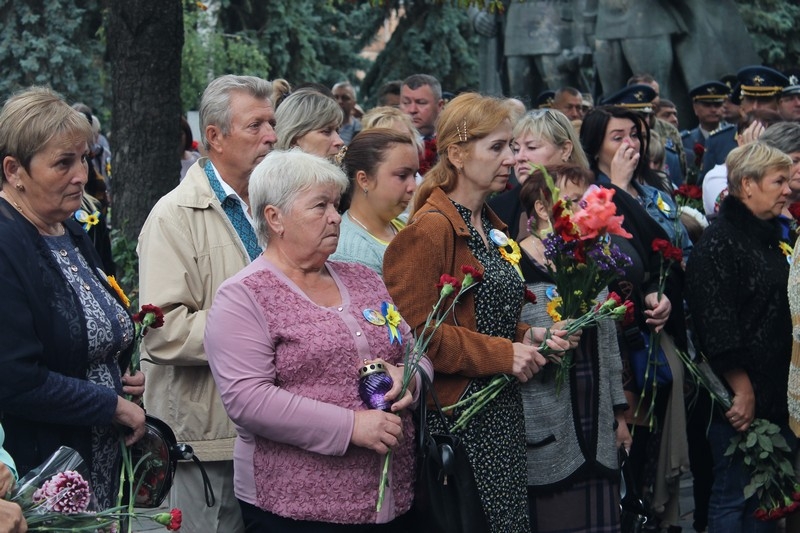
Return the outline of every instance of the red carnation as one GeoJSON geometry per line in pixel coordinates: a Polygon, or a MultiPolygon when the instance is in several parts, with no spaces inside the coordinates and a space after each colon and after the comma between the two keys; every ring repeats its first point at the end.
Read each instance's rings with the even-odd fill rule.
{"type": "Polygon", "coordinates": [[[691,199],[702,199],[702,188],[696,185],[682,184],[678,188],[675,192],[675,196],[682,196],[691,199]]]}
{"type": "Polygon", "coordinates": [[[634,323],[635,317],[634,315],[635,307],[632,301],[627,300],[623,303],[626,307],[626,311],[624,316],[622,320],[622,326],[628,326],[634,323]]]}
{"type": "Polygon", "coordinates": [[[695,164],[696,167],[701,167],[705,151],[705,147],[699,143],[694,144],[695,164]]]}
{"type": "Polygon", "coordinates": [[[670,242],[664,239],[657,238],[652,241],[651,246],[653,251],[663,253],[666,248],[670,246],[670,242]]]}
{"type": "Polygon", "coordinates": [[[471,276],[476,283],[483,280],[483,273],[476,268],[470,265],[462,265],[461,269],[463,274],[471,276]]]}
{"type": "Polygon", "coordinates": [[[450,294],[461,289],[461,285],[460,281],[453,277],[448,274],[442,274],[439,283],[436,285],[445,296],[450,294]]]}
{"type": "Polygon", "coordinates": [[[437,159],[437,143],[435,138],[433,138],[424,140],[424,149],[422,154],[419,159],[419,173],[424,176],[434,165],[437,159]]]}
{"type": "Polygon", "coordinates": [[[790,204],[788,208],[789,212],[794,219],[800,221],[800,202],[795,202],[790,204]]]}
{"type": "Polygon", "coordinates": [[[525,291],[525,300],[530,303],[534,305],[537,301],[537,297],[533,292],[526,288],[525,291]]]}
{"type": "Polygon", "coordinates": [[[144,304],[139,312],[133,316],[133,321],[143,325],[146,329],[144,329],[142,335],[146,334],[148,328],[158,328],[164,325],[164,315],[162,310],[157,306],[150,304],[144,304]]]}
{"type": "Polygon", "coordinates": [[[166,527],[167,530],[176,531],[181,528],[182,518],[182,513],[180,509],[174,508],[170,512],[170,518],[171,518],[170,522],[166,527]]]}
{"type": "Polygon", "coordinates": [[[623,301],[621,297],[615,292],[611,291],[608,296],[608,300],[614,300],[616,304],[617,307],[623,305],[623,301]]]}

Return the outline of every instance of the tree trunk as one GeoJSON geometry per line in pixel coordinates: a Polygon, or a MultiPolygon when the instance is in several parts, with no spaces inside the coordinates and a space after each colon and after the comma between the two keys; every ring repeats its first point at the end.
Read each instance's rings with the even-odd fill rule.
{"type": "Polygon", "coordinates": [[[183,44],[183,17],[181,0],[138,0],[134,2],[114,1],[109,2],[107,34],[113,96],[111,145],[113,158],[111,183],[113,207],[113,226],[121,229],[127,238],[136,239],[145,220],[155,202],[178,184],[180,171],[181,135],[179,118],[181,113],[180,92],[181,51],[183,44]]]}

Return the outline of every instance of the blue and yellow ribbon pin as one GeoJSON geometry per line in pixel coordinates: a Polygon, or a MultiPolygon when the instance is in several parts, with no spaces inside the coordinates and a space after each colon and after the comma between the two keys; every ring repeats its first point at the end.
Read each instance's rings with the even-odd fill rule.
{"type": "Polygon", "coordinates": [[[397,341],[398,344],[402,344],[401,334],[397,328],[402,320],[402,318],[397,309],[393,304],[384,301],[381,305],[381,313],[386,321],[386,325],[389,331],[389,335],[390,343],[397,341]]]}
{"type": "Polygon", "coordinates": [[[82,209],[78,209],[75,213],[74,216],[77,221],[82,224],[84,231],[88,232],[92,226],[96,226],[99,222],[100,212],[96,211],[90,214],[86,211],[82,209]]]}

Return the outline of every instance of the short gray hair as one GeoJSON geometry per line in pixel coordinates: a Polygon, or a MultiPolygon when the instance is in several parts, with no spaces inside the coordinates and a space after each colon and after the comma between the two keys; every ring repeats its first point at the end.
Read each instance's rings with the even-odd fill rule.
{"type": "Polygon", "coordinates": [[[800,124],[795,122],[779,122],[768,127],[759,139],[759,141],[763,142],[788,154],[796,152],[800,152],[800,124]]]}
{"type": "Polygon", "coordinates": [[[344,119],[343,111],[335,100],[313,89],[300,89],[289,96],[282,102],[275,115],[276,123],[275,130],[278,138],[274,146],[276,150],[287,150],[296,144],[297,139],[315,130],[321,129],[332,125],[336,128],[340,127],[344,119]]]}
{"type": "Polygon", "coordinates": [[[201,99],[199,114],[201,141],[206,150],[211,149],[206,136],[206,126],[213,125],[219,127],[223,135],[229,135],[232,116],[230,107],[231,93],[237,91],[242,92],[261,100],[271,101],[272,91],[272,85],[269,81],[253,76],[223,75],[213,80],[206,88],[201,99]]]}
{"type": "Polygon", "coordinates": [[[409,87],[412,90],[416,90],[424,86],[429,86],[433,94],[434,100],[437,102],[442,99],[442,89],[441,84],[438,79],[433,76],[426,74],[413,74],[404,79],[401,85],[409,87]]]}
{"type": "Polygon", "coordinates": [[[299,149],[293,149],[288,151],[274,150],[259,163],[251,173],[248,192],[251,208],[255,223],[255,231],[261,246],[266,249],[269,239],[268,226],[264,213],[265,208],[271,205],[283,211],[290,211],[298,194],[303,190],[319,185],[335,184],[338,188],[341,195],[345,192],[349,183],[348,178],[340,168],[327,160],[304,152],[299,149]]]}

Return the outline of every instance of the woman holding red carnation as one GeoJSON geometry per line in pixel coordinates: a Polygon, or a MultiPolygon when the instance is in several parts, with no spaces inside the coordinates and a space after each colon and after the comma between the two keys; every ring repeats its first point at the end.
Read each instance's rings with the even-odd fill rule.
{"type": "Polygon", "coordinates": [[[43,463],[62,444],[77,450],[90,468],[92,488],[101,509],[111,507],[116,500],[121,458],[119,440],[122,433],[128,445],[143,436],[145,419],[142,408],[122,395],[141,396],[144,390],[144,373],[131,376],[125,372],[133,350],[134,325],[121,296],[109,284],[95,250],[82,227],[72,217],[81,204],[83,188],[88,178],[87,156],[92,130],[85,117],[68,106],[59,95],[46,88],[30,88],[9,98],[0,113],[0,154],[2,158],[2,191],[0,197],[0,293],[4,297],[0,322],[0,401],[8,451],[14,456],[20,476],[43,463]]]}
{"type": "MultiPolygon", "coordinates": [[[[388,311],[391,300],[379,275],[362,264],[328,261],[339,241],[339,200],[349,181],[339,167],[314,155],[295,150],[275,151],[254,168],[250,178],[249,195],[263,254],[219,287],[207,320],[204,341],[211,370],[225,408],[238,429],[234,450],[234,486],[246,531],[343,533],[362,531],[393,533],[406,530],[413,494],[415,450],[414,428],[409,407],[419,398],[419,372],[401,396],[405,343],[413,342],[408,326],[395,311],[388,311]],[[394,381],[383,399],[392,404],[385,410],[364,402],[359,394],[359,369],[378,358],[394,381]],[[392,450],[383,505],[376,508],[384,458],[392,450]]],[[[432,375],[428,359],[421,357],[419,371],[432,375]]]]}
{"type": "MultiPolygon", "coordinates": [[[[454,311],[432,336],[427,353],[437,374],[434,387],[442,406],[484,390],[497,374],[510,374],[518,377],[457,432],[464,442],[491,532],[530,532],[526,493],[525,428],[519,384],[532,378],[546,362],[535,346],[545,341],[545,328],[533,328],[519,321],[526,288],[515,267],[514,251],[504,250],[509,244],[506,227],[484,203],[490,194],[505,190],[513,162],[510,110],[504,101],[467,92],[450,101],[438,119],[437,132],[439,159],[416,192],[415,207],[409,225],[392,240],[384,256],[384,280],[399,310],[412,328],[420,329],[440,295],[436,285],[443,273],[459,279],[466,264],[482,274],[482,281],[462,296],[454,311]]],[[[427,420],[428,427],[442,429],[438,415],[429,408],[427,420]]],[[[558,337],[547,342],[556,350],[566,350],[570,343],[558,337]]]]}
{"type": "Polygon", "coordinates": [[[640,492],[654,509],[662,509],[658,517],[662,527],[678,526],[680,518],[678,510],[680,476],[689,467],[683,396],[683,367],[674,347],[686,349],[686,332],[682,301],[683,271],[677,264],[670,268],[663,295],[659,290],[661,255],[651,248],[655,238],[677,243],[686,254],[692,247],[688,234],[677,218],[677,210],[670,194],[662,190],[648,167],[648,124],[640,113],[624,107],[604,106],[592,110],[585,118],[579,135],[599,186],[615,189],[613,200],[619,214],[624,216],[623,228],[633,236],[623,250],[632,260],[633,265],[627,270],[625,279],[612,286],[624,297],[634,301],[636,321],[622,329],[619,340],[625,371],[625,388],[630,409],[626,412],[628,423],[635,426],[630,462],[640,492]],[[660,332],[660,344],[651,351],[663,364],[655,392],[645,384],[645,372],[649,365],[651,332],[660,332]]]}
{"type": "Polygon", "coordinates": [[[759,503],[757,497],[745,498],[744,488],[750,481],[744,470],[741,455],[726,455],[731,438],[738,432],[746,431],[755,418],[762,418],[777,424],[792,447],[795,440],[789,428],[789,415],[787,407],[787,385],[792,348],[792,323],[787,292],[789,265],[780,245],[781,228],[776,219],[784,208],[790,193],[789,182],[791,159],[780,151],[761,142],[754,142],[734,150],[727,156],[729,195],[723,200],[718,218],[704,233],[688,262],[687,269],[687,300],[695,329],[698,349],[707,357],[712,367],[732,393],[733,405],[727,412],[715,411],[708,433],[714,464],[714,481],[711,493],[708,532],[713,533],[748,531],[770,532],[775,530],[775,522],[762,522],[754,514],[759,503]]]}
{"type": "MultiPolygon", "coordinates": [[[[551,374],[539,375],[522,385],[528,448],[528,490],[533,531],[541,533],[552,532],[616,531],[620,526],[618,449],[631,447],[631,437],[624,415],[628,405],[623,389],[622,368],[615,323],[611,320],[601,320],[596,327],[584,329],[578,347],[573,351],[572,367],[560,390],[551,374]]],[[[526,283],[538,302],[548,303],[553,300],[555,283],[545,265],[543,236],[552,230],[552,210],[554,199],[541,170],[534,170],[522,186],[519,198],[530,217],[531,231],[540,236],[531,235],[519,242],[524,254],[521,264],[526,283]]],[[[574,165],[563,165],[550,169],[563,199],[570,199],[573,210],[580,210],[579,201],[595,179],[590,170],[574,165]]],[[[534,326],[552,327],[553,319],[542,304],[524,306],[521,320],[534,326]]],[[[605,289],[596,299],[601,302],[609,297],[605,289]]]]}

